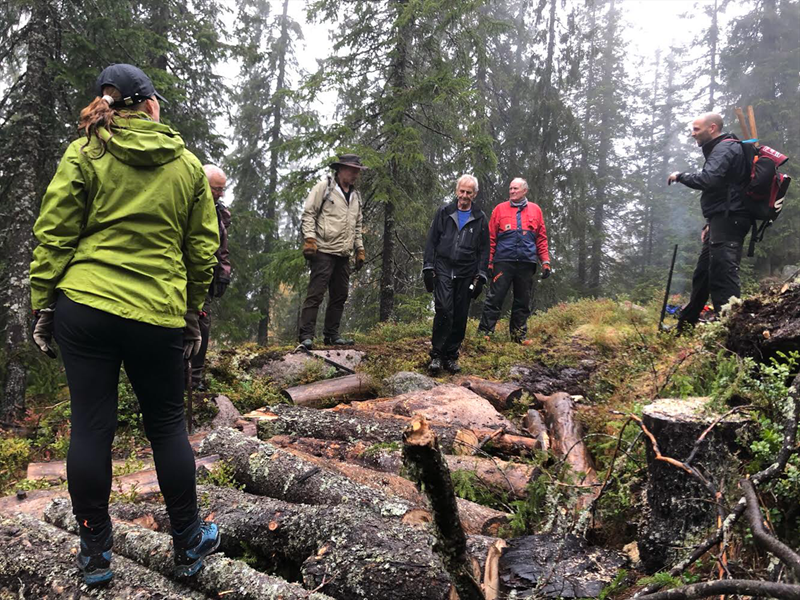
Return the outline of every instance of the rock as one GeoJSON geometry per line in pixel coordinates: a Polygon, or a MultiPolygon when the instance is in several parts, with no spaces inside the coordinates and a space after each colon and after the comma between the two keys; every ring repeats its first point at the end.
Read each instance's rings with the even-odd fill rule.
{"type": "Polygon", "coordinates": [[[297,381],[300,375],[312,368],[316,369],[318,368],[321,372],[330,367],[322,360],[311,356],[305,353],[289,353],[277,359],[268,361],[259,368],[256,372],[258,376],[271,378],[273,380],[282,384],[289,384],[297,381]]]}
{"type": "Polygon", "coordinates": [[[402,371],[382,380],[388,396],[394,396],[420,390],[429,390],[436,386],[437,382],[431,378],[419,373],[402,371]]]}
{"type": "Polygon", "coordinates": [[[315,355],[329,360],[346,368],[354,371],[357,366],[361,364],[365,353],[351,349],[339,350],[326,349],[324,350],[312,350],[311,353],[315,355]]]}
{"type": "MultiPolygon", "coordinates": [[[[648,478],[646,489],[646,508],[639,528],[638,545],[643,567],[649,573],[655,572],[682,556],[682,549],[698,537],[703,537],[716,523],[716,510],[709,490],[695,478],[678,467],[657,459],[651,443],[646,439],[648,478]]],[[[682,462],[688,460],[697,439],[720,415],[707,410],[708,398],[694,398],[682,399],[663,399],[646,406],[643,411],[643,422],[655,438],[663,456],[673,458],[682,462]]],[[[747,416],[735,414],[726,417],[707,434],[691,464],[718,486],[723,479],[728,482],[735,480],[739,461],[735,454],[742,449],[737,441],[742,429],[749,424],[747,416]]]]}
{"type": "Polygon", "coordinates": [[[241,419],[241,415],[229,399],[224,395],[219,395],[213,400],[217,406],[219,411],[212,421],[211,425],[212,429],[215,429],[223,427],[234,427],[236,422],[241,419]]]}
{"type": "Polygon", "coordinates": [[[586,390],[584,386],[595,369],[597,365],[596,361],[592,359],[583,359],[575,366],[548,367],[541,364],[521,365],[512,366],[509,372],[510,377],[517,379],[527,392],[534,394],[551,395],[557,392],[566,392],[572,395],[584,395],[586,390]]]}

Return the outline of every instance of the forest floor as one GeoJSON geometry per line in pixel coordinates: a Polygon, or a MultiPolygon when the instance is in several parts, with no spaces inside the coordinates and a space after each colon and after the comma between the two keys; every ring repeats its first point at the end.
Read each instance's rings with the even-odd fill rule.
{"type": "MultiPolygon", "coordinates": [[[[646,445],[638,428],[626,428],[629,416],[640,417],[643,407],[660,398],[706,397],[709,408],[720,411],[738,403],[766,403],[769,390],[753,393],[753,383],[763,371],[722,347],[724,331],[718,324],[702,325],[693,334],[681,337],[658,332],[658,303],[645,306],[602,299],[563,303],[530,318],[528,336],[532,343],[526,346],[510,342],[505,319],[490,340],[476,334],[477,323],[470,320],[460,359],[462,373],[500,382],[517,382],[526,392],[502,414],[515,425],[544,397],[561,391],[571,395],[588,452],[603,483],[603,492],[593,505],[592,524],[588,529],[572,509],[587,492],[575,484],[582,474],[570,472],[547,451],[509,459],[511,463],[534,467],[537,476],[530,480],[525,497],[513,498],[459,472],[452,477],[457,496],[508,515],[507,523],[496,534],[506,539],[538,535],[554,527],[579,528],[591,545],[621,552],[628,564],[607,580],[601,598],[623,598],[660,577],[669,586],[708,578],[714,571],[714,562],[699,562],[678,578],[662,573],[647,577],[637,569],[635,544],[642,517],[647,471],[646,445]]],[[[247,344],[210,352],[205,391],[195,395],[194,425],[202,432],[219,412],[214,399],[224,394],[241,415],[287,402],[281,390],[337,376],[336,368],[315,360],[285,378],[267,374],[266,367],[295,350],[292,344],[263,348],[247,344]]],[[[65,491],[63,477],[26,479],[27,464],[63,460],[68,446],[68,394],[61,369],[50,364],[33,379],[28,417],[0,440],[0,492],[36,495],[38,490],[65,491]]],[[[357,371],[371,376],[377,398],[390,396],[387,379],[398,372],[427,373],[430,318],[411,323],[389,323],[357,335],[352,350],[364,353],[357,371]]],[[[119,431],[114,443],[115,503],[130,504],[155,499],[151,489],[123,485],[126,477],[152,467],[133,393],[124,377],[120,383],[119,431]]],[[[800,516],[789,506],[800,497],[800,483],[794,482],[765,499],[779,535],[793,542],[800,540],[800,516]]],[[[743,540],[729,559],[752,572],[761,572],[766,564],[752,549],[752,541],[743,540]]],[[[240,489],[243,485],[234,468],[202,471],[201,483],[240,489]]],[[[768,410],[758,416],[763,432],[753,443],[776,444],[764,438],[771,425],[768,410]]],[[[796,366],[796,357],[785,357],[784,375],[796,366]]],[[[758,467],[757,451],[741,472],[758,467]]],[[[435,378],[438,385],[449,383],[454,378],[446,374],[435,378]]]]}

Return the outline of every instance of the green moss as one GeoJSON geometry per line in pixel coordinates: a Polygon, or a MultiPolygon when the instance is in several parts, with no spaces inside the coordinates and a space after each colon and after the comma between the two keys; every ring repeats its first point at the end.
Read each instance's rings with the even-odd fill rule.
{"type": "Polygon", "coordinates": [[[29,440],[12,436],[11,438],[0,438],[0,491],[5,492],[8,486],[16,477],[21,470],[25,468],[29,459],[31,444],[29,440]]]}

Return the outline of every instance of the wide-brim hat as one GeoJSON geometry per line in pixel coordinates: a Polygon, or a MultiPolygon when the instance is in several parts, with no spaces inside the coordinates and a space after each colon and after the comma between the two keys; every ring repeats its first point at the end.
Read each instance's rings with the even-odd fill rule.
{"type": "Polygon", "coordinates": [[[362,164],[361,159],[358,155],[354,154],[340,154],[337,160],[329,164],[330,168],[334,168],[338,166],[346,166],[356,168],[361,170],[365,170],[369,168],[362,164]]]}
{"type": "Polygon", "coordinates": [[[120,92],[122,99],[114,103],[114,107],[124,107],[140,103],[155,96],[160,102],[167,102],[155,89],[153,84],[149,77],[139,68],[129,64],[120,63],[111,65],[104,69],[98,77],[96,83],[96,92],[98,96],[102,96],[102,90],[104,86],[113,86],[120,92]]]}

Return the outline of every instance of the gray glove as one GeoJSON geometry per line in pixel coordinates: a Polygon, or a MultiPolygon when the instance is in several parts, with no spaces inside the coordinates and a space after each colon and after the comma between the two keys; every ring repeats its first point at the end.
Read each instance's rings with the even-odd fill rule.
{"type": "Polygon", "coordinates": [[[185,314],[184,341],[184,359],[189,360],[198,354],[200,350],[202,339],[199,322],[199,314],[194,311],[190,311],[185,314]]]}
{"type": "Polygon", "coordinates": [[[52,344],[52,340],[54,327],[54,313],[55,311],[53,307],[50,307],[35,311],[32,326],[32,337],[34,342],[39,349],[41,351],[51,358],[56,358],[57,354],[52,344]]]}

